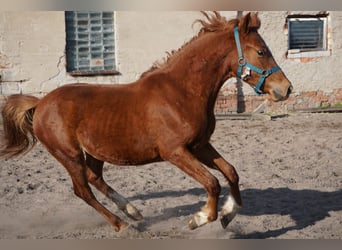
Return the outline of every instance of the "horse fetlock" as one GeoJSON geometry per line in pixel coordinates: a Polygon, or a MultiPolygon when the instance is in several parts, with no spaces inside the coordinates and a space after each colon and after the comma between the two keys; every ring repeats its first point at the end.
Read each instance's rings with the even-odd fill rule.
{"type": "Polygon", "coordinates": [[[220,217],[222,227],[225,228],[228,226],[228,225],[233,219],[241,208],[242,207],[238,205],[233,197],[234,196],[229,195],[227,200],[222,209],[220,217]]]}

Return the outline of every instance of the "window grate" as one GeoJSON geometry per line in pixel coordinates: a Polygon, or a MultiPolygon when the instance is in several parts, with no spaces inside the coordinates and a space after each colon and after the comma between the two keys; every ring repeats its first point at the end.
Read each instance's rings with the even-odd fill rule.
{"type": "Polygon", "coordinates": [[[304,52],[307,51],[320,51],[327,50],[326,33],[326,18],[288,18],[289,37],[288,44],[289,50],[304,52]]]}
{"type": "Polygon", "coordinates": [[[75,75],[83,75],[110,74],[117,73],[115,70],[115,51],[114,16],[114,12],[89,12],[67,11],[65,12],[66,32],[66,47],[67,67],[67,71],[75,75]]]}

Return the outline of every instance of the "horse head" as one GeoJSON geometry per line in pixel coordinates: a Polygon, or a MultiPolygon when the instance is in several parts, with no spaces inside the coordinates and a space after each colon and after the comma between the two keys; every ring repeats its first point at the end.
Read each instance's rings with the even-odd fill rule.
{"type": "Polygon", "coordinates": [[[261,94],[268,93],[273,101],[281,101],[288,98],[292,91],[292,85],[275,61],[271,52],[262,38],[257,31],[260,27],[260,20],[258,17],[257,13],[248,13],[240,19],[240,21],[234,30],[234,35],[238,60],[234,66],[233,69],[237,77],[243,80],[253,87],[257,94],[261,94]]]}

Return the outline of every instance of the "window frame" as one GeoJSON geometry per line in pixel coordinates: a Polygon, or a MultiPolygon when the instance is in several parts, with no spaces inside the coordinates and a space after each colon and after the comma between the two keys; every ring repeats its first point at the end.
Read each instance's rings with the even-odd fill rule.
{"type": "Polygon", "coordinates": [[[330,56],[331,52],[329,48],[328,37],[328,15],[315,15],[317,16],[309,15],[311,16],[303,15],[293,15],[287,17],[286,23],[288,31],[288,43],[287,58],[292,58],[313,57],[330,56]],[[309,21],[314,21],[318,20],[323,21],[323,36],[322,41],[323,39],[323,44],[322,48],[302,49],[290,49],[290,41],[291,43],[290,34],[291,34],[290,29],[290,22],[293,21],[299,21],[304,21],[302,22],[309,21]]]}
{"type": "MultiPolygon", "coordinates": [[[[102,35],[106,32],[103,30],[104,25],[102,21],[104,20],[103,14],[109,11],[64,11],[65,25],[66,43],[65,47],[66,61],[66,69],[67,73],[73,76],[91,76],[112,75],[116,75],[120,74],[116,69],[117,65],[116,64],[116,49],[115,38],[116,34],[115,25],[115,12],[110,12],[113,13],[113,44],[109,45],[113,47],[113,50],[109,52],[114,54],[113,58],[109,58],[113,60],[113,64],[109,64],[112,66],[112,69],[105,69],[105,60],[104,55],[105,50],[104,39],[102,35]],[[78,50],[82,47],[78,45],[81,40],[77,34],[82,33],[77,29],[81,26],[76,23],[70,23],[67,15],[71,13],[75,15],[87,13],[89,22],[89,30],[84,32],[89,34],[88,39],[88,45],[84,45],[83,49],[84,48],[89,48],[88,54],[89,68],[88,70],[81,70],[79,64],[81,61],[78,57],[80,52],[78,50]],[[93,31],[90,29],[93,27],[90,22],[92,20],[90,16],[97,13],[101,13],[101,32],[97,32],[97,34],[101,34],[101,57],[96,59],[92,57],[97,53],[92,52],[92,48],[95,48],[95,45],[91,45],[93,40],[90,38],[93,31]],[[74,69],[69,66],[71,60],[77,61],[74,69]],[[96,67],[97,59],[103,69],[91,69],[96,67]],[[71,26],[76,30],[69,30],[71,26]],[[70,36],[74,36],[74,37],[70,39],[70,36]],[[74,46],[72,43],[75,42],[74,46]],[[69,53],[73,55],[67,54],[69,53]]],[[[78,19],[72,20],[74,21],[78,19]]]]}

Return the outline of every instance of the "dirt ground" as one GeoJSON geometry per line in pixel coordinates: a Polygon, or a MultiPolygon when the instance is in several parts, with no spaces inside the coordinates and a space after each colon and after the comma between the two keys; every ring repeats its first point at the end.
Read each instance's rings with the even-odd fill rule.
{"type": "MultiPolygon", "coordinates": [[[[326,114],[308,114],[296,113],[285,117],[268,120],[218,120],[216,130],[212,138],[212,143],[224,157],[236,167],[240,176],[240,185],[244,205],[242,210],[225,230],[221,227],[219,220],[192,231],[188,229],[187,223],[191,216],[203,206],[206,200],[206,193],[200,185],[175,167],[166,162],[139,166],[122,167],[105,165],[105,179],[111,186],[130,200],[144,215],[144,220],[137,222],[130,220],[110,201],[101,194],[95,191],[96,197],[112,211],[132,224],[132,227],[118,234],[109,225],[97,212],[74,195],[70,179],[63,167],[38,144],[28,155],[6,161],[0,159],[0,239],[54,239],[141,238],[176,238],[180,239],[207,238],[240,238],[342,239],[342,113],[326,114]]],[[[218,172],[213,172],[219,179],[223,187],[221,197],[222,203],[229,190],[226,182],[218,172]]]]}

